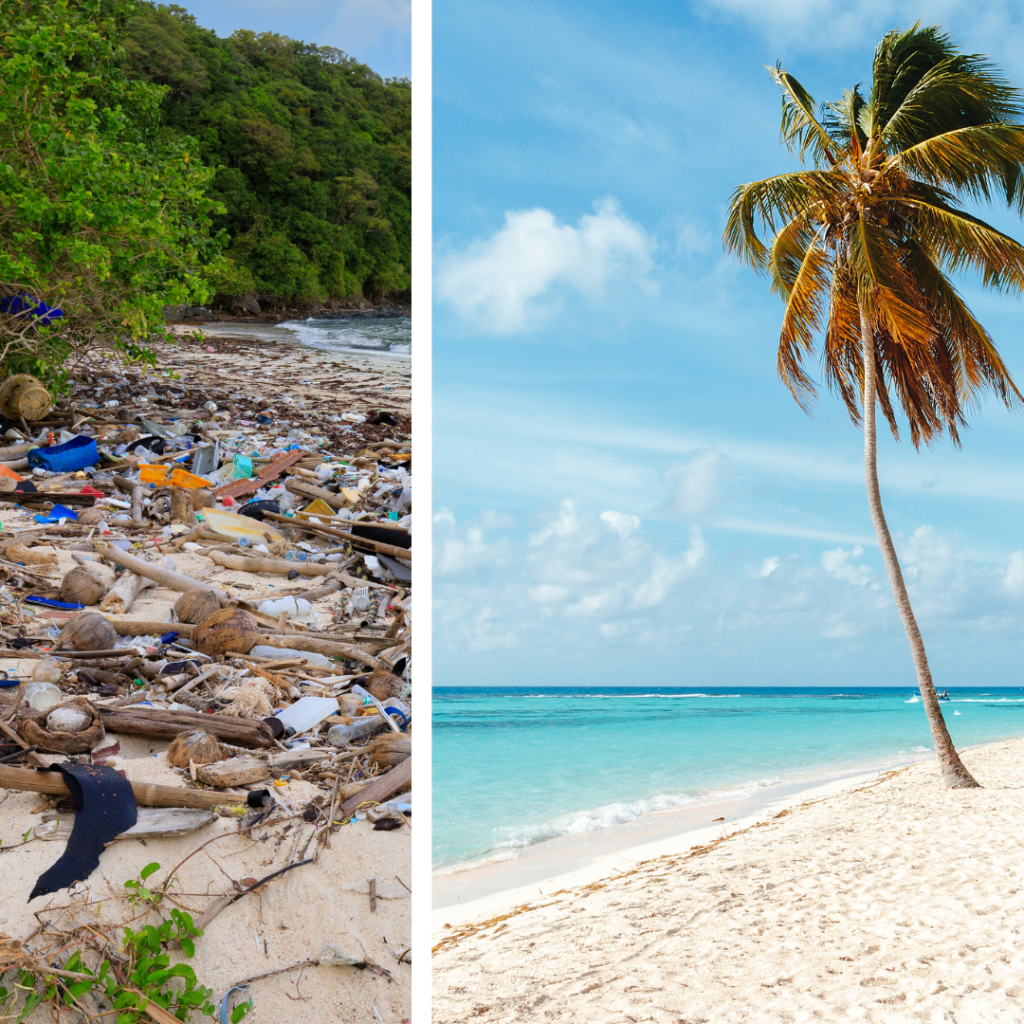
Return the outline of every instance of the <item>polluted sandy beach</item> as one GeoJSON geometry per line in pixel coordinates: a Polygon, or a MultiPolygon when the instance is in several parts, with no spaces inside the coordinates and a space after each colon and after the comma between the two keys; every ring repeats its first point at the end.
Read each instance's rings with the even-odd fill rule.
{"type": "Polygon", "coordinates": [[[1024,843],[1019,828],[1024,809],[1024,738],[965,749],[963,759],[984,789],[945,791],[934,760],[863,778],[824,795],[811,793],[729,835],[689,836],[643,848],[600,877],[567,877],[529,898],[522,892],[435,916],[433,1004],[435,1024],[550,1020],[591,1024],[845,1021],[896,1022],[1024,1022],[1024,843]]]}
{"type": "MultiPolygon", "coordinates": [[[[203,930],[189,958],[172,942],[171,963],[186,962],[209,993],[215,1019],[235,1021],[250,998],[252,1022],[407,1021],[410,1017],[411,724],[393,737],[376,705],[351,689],[363,681],[386,710],[412,707],[410,551],[351,534],[359,522],[408,532],[407,501],[399,503],[411,456],[408,361],[335,357],[258,337],[217,336],[216,329],[158,349],[158,367],[121,369],[107,361],[75,369],[73,393],[28,430],[45,444],[69,427],[125,461],[82,474],[31,475],[20,459],[0,460],[36,482],[39,495],[0,494],[0,667],[13,679],[30,680],[47,662],[47,650],[68,647],[57,635],[78,612],[58,607],[63,578],[84,565],[108,594],[139,574],[123,612],[88,598],[86,612],[106,618],[118,635],[100,651],[82,647],[61,657],[55,669],[58,706],[88,706],[100,715],[106,733],[82,754],[51,753],[50,710],[27,705],[26,687],[0,687],[0,973],[2,1013],[19,1015],[29,992],[78,951],[92,970],[105,955],[123,983],[129,959],[119,945],[124,926],[158,925],[174,910],[186,911],[203,930]],[[23,774],[68,759],[116,773],[136,790],[140,831],[104,841],[96,869],[76,884],[28,900],[38,878],[61,858],[81,811],[66,798],[17,789],[23,774]],[[253,461],[252,476],[192,490],[158,486],[133,495],[143,461],[122,444],[160,429],[168,434],[162,464],[188,447],[173,425],[186,424],[204,446],[218,443],[222,471],[241,453],[253,461]],[[260,635],[255,647],[200,654],[202,625],[178,619],[187,588],[180,579],[219,595],[222,612],[249,608],[260,635]],[[215,533],[245,502],[271,490],[293,517],[278,516],[279,536],[241,538],[215,533]],[[278,735],[260,716],[287,712],[311,696],[332,706],[326,719],[278,735]],[[220,740],[216,754],[186,741],[184,766],[172,764],[169,731],[192,719],[220,740]],[[76,510],[80,521],[36,522],[62,500],[76,510]],[[152,895],[141,903],[129,882],[152,863],[160,867],[142,881],[152,895]],[[37,981],[18,991],[12,965],[32,970],[37,981]],[[265,598],[287,606],[292,596],[295,614],[266,610],[265,598]],[[369,680],[387,678],[388,697],[369,680]],[[259,473],[278,473],[259,487],[259,473]]],[[[112,1019],[110,1004],[96,989],[70,1001],[62,988],[56,1002],[45,996],[26,1021],[112,1019]]],[[[165,1024],[157,1005],[138,1018],[165,1024]]]]}

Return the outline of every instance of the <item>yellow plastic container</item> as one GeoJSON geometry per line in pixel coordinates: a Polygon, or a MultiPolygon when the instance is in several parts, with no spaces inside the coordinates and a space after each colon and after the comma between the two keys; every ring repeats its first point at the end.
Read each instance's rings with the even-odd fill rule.
{"type": "Polygon", "coordinates": [[[327,503],[321,499],[317,498],[303,510],[309,514],[321,515],[331,517],[335,514],[333,509],[327,503]]]}

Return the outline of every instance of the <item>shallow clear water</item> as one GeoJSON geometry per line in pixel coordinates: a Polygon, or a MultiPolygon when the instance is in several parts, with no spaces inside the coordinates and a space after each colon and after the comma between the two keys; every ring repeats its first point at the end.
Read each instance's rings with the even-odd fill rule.
{"type": "Polygon", "coordinates": [[[281,323],[278,327],[291,331],[299,342],[308,346],[331,352],[386,352],[396,355],[410,356],[411,350],[411,319],[407,317],[366,319],[314,319],[281,323]]]}
{"type": "MultiPolygon", "coordinates": [[[[679,807],[713,795],[741,798],[765,786],[896,764],[930,756],[931,737],[919,698],[909,690],[802,688],[698,691],[678,688],[511,689],[483,688],[435,688],[433,695],[433,825],[435,869],[504,855],[554,836],[588,832],[631,820],[650,811],[679,807]]],[[[1024,688],[952,690],[942,709],[955,744],[962,746],[1024,735],[1024,688]]]]}

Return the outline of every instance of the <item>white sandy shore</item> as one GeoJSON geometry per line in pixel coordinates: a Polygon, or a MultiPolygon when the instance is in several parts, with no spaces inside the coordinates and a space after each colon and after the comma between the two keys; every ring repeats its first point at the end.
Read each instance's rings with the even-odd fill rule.
{"type": "Polygon", "coordinates": [[[1024,805],[1024,738],[970,749],[963,757],[985,789],[946,791],[933,761],[832,788],[832,793],[804,794],[799,805],[699,851],[690,847],[718,838],[712,829],[630,852],[639,862],[623,871],[623,860],[592,866],[557,890],[507,893],[442,913],[434,959],[434,1023],[529,1021],[623,1022],[841,1021],[900,1022],[1024,1022],[1024,839],[1020,826],[1024,805]]]}
{"type": "MultiPolygon", "coordinates": [[[[631,867],[638,861],[672,850],[683,850],[735,832],[802,802],[859,783],[882,769],[873,764],[858,771],[848,770],[832,775],[821,773],[774,785],[740,789],[739,794],[724,792],[679,807],[643,814],[636,819],[583,833],[557,836],[484,861],[456,864],[439,869],[432,878],[432,900],[435,928],[444,922],[467,921],[487,915],[491,909],[530,899],[556,889],[585,883],[631,867]]],[[[885,770],[903,765],[890,763],[885,770]]]]}

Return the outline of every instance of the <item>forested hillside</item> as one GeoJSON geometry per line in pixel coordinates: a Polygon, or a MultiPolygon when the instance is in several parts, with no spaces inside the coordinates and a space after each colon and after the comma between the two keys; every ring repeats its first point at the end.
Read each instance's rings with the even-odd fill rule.
{"type": "Polygon", "coordinates": [[[342,300],[363,296],[376,300],[406,297],[410,289],[411,212],[411,87],[408,80],[385,80],[340,51],[275,35],[240,31],[225,39],[199,26],[183,7],[140,3],[130,25],[125,57],[127,74],[169,87],[161,108],[167,126],[199,141],[198,159],[217,170],[207,194],[225,205],[226,212],[214,218],[215,227],[227,231],[226,268],[214,281],[221,301],[258,296],[261,305],[342,300]]]}

